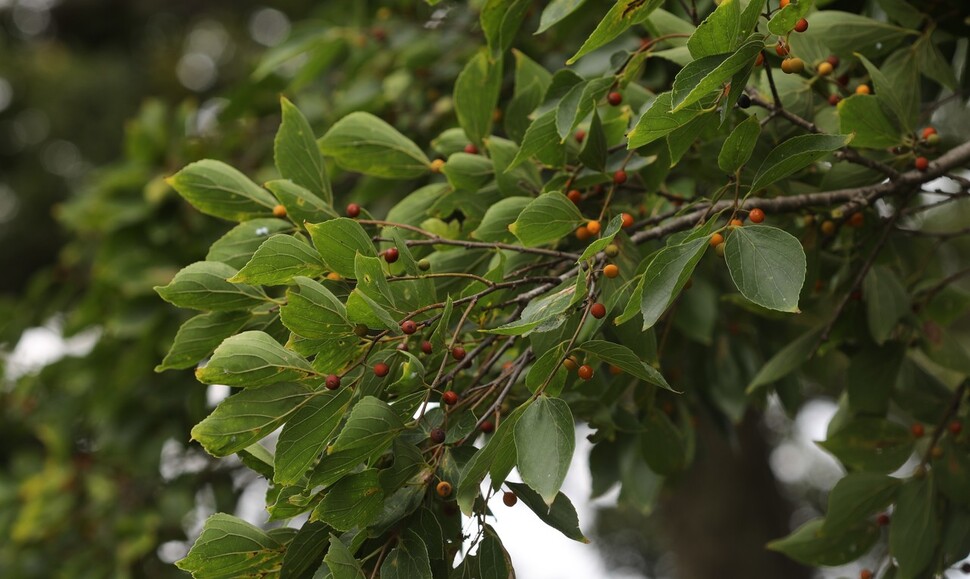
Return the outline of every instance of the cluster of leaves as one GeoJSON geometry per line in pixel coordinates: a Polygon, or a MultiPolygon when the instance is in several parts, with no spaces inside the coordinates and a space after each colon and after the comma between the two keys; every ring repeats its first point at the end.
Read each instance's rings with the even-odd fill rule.
{"type": "MultiPolygon", "coordinates": [[[[829,388],[841,401],[824,445],[850,472],[831,493],[829,514],[770,546],[811,565],[839,565],[863,557],[881,538],[875,515],[895,504],[883,576],[933,577],[970,552],[970,450],[964,385],[970,365],[959,327],[970,301],[952,285],[966,272],[947,263],[946,254],[966,255],[961,231],[931,229],[965,207],[967,180],[958,177],[942,200],[921,195],[923,184],[970,162],[956,115],[940,138],[922,130],[927,103],[947,114],[943,99],[959,82],[938,49],[952,40],[907,3],[881,1],[893,22],[813,7],[811,0],[795,0],[778,11],[760,1],[725,0],[701,23],[678,17],[656,0],[616,2],[566,62],[582,68],[551,71],[515,47],[525,21],[544,32],[596,13],[581,2],[553,2],[538,16],[521,0],[488,0],[479,13],[485,45],[466,60],[453,82],[454,122],[429,144],[439,158],[369,111],[348,112],[317,135],[306,115],[285,98],[273,152],[278,177],[261,185],[217,159],[189,164],[168,183],[201,213],[239,223],[156,292],[173,305],[203,312],[185,322],[158,370],[196,367],[198,381],[237,388],[191,434],[214,457],[234,455],[272,482],[266,503],[272,521],[308,515],[303,527],[265,531],[229,515],[214,515],[180,567],[198,577],[246,576],[329,577],[508,577],[512,562],[489,522],[488,498],[503,488],[565,536],[584,542],[571,501],[560,492],[574,451],[576,420],[592,426],[594,491],[601,494],[619,481],[623,502],[648,511],[661,488],[692,463],[696,443],[691,415],[705,411],[731,423],[775,390],[791,410],[808,390],[829,388]],[[338,211],[333,196],[356,175],[395,182],[407,192],[381,217],[354,203],[338,211]],[[810,73],[781,75],[766,47],[781,43],[779,54],[811,63],[810,73]],[[651,66],[673,72],[655,92],[640,81],[651,66]],[[931,437],[915,438],[906,423],[933,424],[931,437]],[[837,78],[814,72],[823,61],[838,63],[837,78]],[[463,535],[459,510],[478,524],[471,536],[463,535]],[[891,478],[915,453],[919,467],[891,478]],[[477,550],[452,568],[466,541],[477,550]],[[274,451],[259,441],[280,429],[274,451]],[[791,32],[802,17],[812,23],[806,33],[791,32]],[[913,159],[929,156],[934,162],[914,170],[913,159]],[[632,35],[633,26],[646,28],[649,40],[632,35]],[[797,338],[779,351],[778,335],[797,338]],[[850,89],[871,82],[874,95],[850,89]],[[522,483],[506,480],[516,467],[522,483]]],[[[280,53],[282,59],[320,48],[320,37],[280,53]]]]}

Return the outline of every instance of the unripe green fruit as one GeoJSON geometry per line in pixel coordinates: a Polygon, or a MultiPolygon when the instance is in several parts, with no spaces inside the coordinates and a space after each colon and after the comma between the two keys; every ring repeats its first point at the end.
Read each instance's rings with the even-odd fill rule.
{"type": "Polygon", "coordinates": [[[431,266],[431,262],[427,259],[422,259],[417,262],[418,269],[422,271],[426,271],[430,270],[431,266]]]}
{"type": "Polygon", "coordinates": [[[619,247],[614,244],[609,244],[604,250],[605,255],[609,257],[616,257],[619,253],[619,247]]]}

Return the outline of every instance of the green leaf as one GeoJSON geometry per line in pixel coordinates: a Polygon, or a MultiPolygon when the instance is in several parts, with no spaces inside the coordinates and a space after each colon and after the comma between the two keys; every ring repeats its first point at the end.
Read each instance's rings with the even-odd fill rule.
{"type": "Polygon", "coordinates": [[[237,170],[222,162],[206,159],[189,164],[173,176],[166,180],[176,191],[199,211],[208,215],[232,221],[241,221],[261,217],[267,217],[276,203],[272,196],[237,170]]]}
{"type": "Polygon", "coordinates": [[[364,528],[380,514],[384,501],[384,492],[381,486],[378,469],[368,469],[343,478],[328,489],[325,495],[313,512],[313,516],[337,530],[346,531],[356,527],[364,528]]]}
{"type": "Polygon", "coordinates": [[[480,18],[481,27],[486,37],[489,50],[494,58],[499,58],[512,44],[524,18],[531,4],[530,0],[487,0],[481,11],[480,18]]]}
{"type": "Polygon", "coordinates": [[[738,124],[725,141],[718,156],[718,167],[726,173],[732,174],[740,170],[751,157],[761,132],[761,126],[758,117],[753,115],[742,122],[738,124]]]}
{"type": "Polygon", "coordinates": [[[665,136],[688,123],[704,111],[700,102],[682,108],[675,112],[671,112],[672,104],[672,92],[666,92],[657,96],[651,106],[640,118],[628,136],[628,149],[639,148],[665,136]]]}
{"type": "Polygon", "coordinates": [[[808,566],[834,566],[846,564],[859,558],[871,549],[880,537],[878,526],[870,523],[859,525],[842,533],[834,534],[822,531],[823,519],[818,518],[810,521],[800,527],[789,536],[768,543],[767,548],[781,553],[808,566]]]}
{"type": "Polygon", "coordinates": [[[905,357],[905,346],[900,343],[890,342],[881,347],[871,343],[866,343],[849,359],[849,366],[846,376],[846,392],[849,409],[855,413],[885,415],[887,411],[893,388],[897,381],[901,364],[905,357]]]}
{"type": "Polygon", "coordinates": [[[352,392],[348,387],[335,391],[318,391],[287,420],[277,441],[274,474],[273,481],[277,484],[291,485],[297,483],[314,464],[327,443],[336,431],[350,403],[352,392]]]}
{"type": "Polygon", "coordinates": [[[750,65],[764,47],[763,36],[746,42],[732,53],[708,56],[693,61],[687,65],[676,75],[672,87],[672,112],[676,112],[697,102],[712,93],[723,90],[723,86],[737,72],[750,65]]]}
{"type": "Polygon", "coordinates": [[[551,109],[533,121],[525,132],[519,152],[505,171],[510,171],[526,160],[535,157],[542,163],[551,167],[561,167],[565,161],[565,147],[558,135],[556,122],[557,116],[555,109],[551,109]]]}
{"type": "Polygon", "coordinates": [[[584,543],[589,543],[589,539],[585,537],[579,527],[578,518],[574,507],[567,497],[559,492],[550,506],[546,504],[541,496],[524,483],[507,482],[506,484],[527,507],[531,510],[544,522],[551,527],[559,531],[568,538],[584,543]]]}
{"type": "Polygon", "coordinates": [[[390,443],[404,427],[403,422],[388,404],[376,398],[369,396],[362,399],[354,405],[345,425],[328,452],[334,452],[359,448],[376,448],[390,443]]]}
{"type": "Polygon", "coordinates": [[[252,258],[243,268],[227,281],[231,283],[243,283],[255,285],[281,285],[290,283],[294,277],[301,276],[315,277],[325,272],[325,265],[316,250],[305,242],[291,235],[274,235],[261,244],[252,258]]]}
{"type": "Polygon", "coordinates": [[[235,269],[241,268],[249,261],[256,250],[270,235],[293,230],[293,224],[284,220],[273,218],[265,218],[246,221],[237,225],[212,244],[206,257],[206,261],[221,262],[235,269]]]}
{"type": "Polygon", "coordinates": [[[585,3],[586,0],[553,0],[545,6],[540,17],[540,25],[534,34],[539,34],[547,30],[574,12],[585,3]]]}
{"type": "Polygon", "coordinates": [[[317,145],[312,129],[304,116],[295,105],[285,97],[281,97],[282,121],[274,142],[274,156],[276,166],[281,176],[305,188],[316,195],[328,205],[332,205],[333,197],[323,158],[317,145]]]}
{"type": "Polygon", "coordinates": [[[329,268],[343,277],[353,278],[355,274],[355,261],[357,253],[369,257],[377,257],[377,253],[370,238],[359,223],[349,218],[337,218],[317,224],[308,224],[307,228],[315,246],[329,268]]]}
{"type": "Polygon", "coordinates": [[[605,171],[609,150],[606,134],[598,112],[594,109],[592,115],[592,119],[580,152],[578,157],[582,163],[591,169],[602,172],[605,171]]]}
{"type": "Polygon", "coordinates": [[[522,210],[515,222],[507,228],[527,247],[533,247],[557,241],[570,234],[585,220],[575,205],[560,192],[550,192],[538,197],[522,210]]]}
{"type": "Polygon", "coordinates": [[[690,52],[694,59],[702,58],[707,56],[731,52],[738,46],[740,32],[740,0],[724,0],[716,8],[695,30],[688,40],[687,45],[690,52]]]}
{"type": "Polygon", "coordinates": [[[296,353],[285,349],[269,334],[259,331],[247,331],[228,338],[217,348],[207,365],[196,370],[196,379],[206,384],[221,384],[253,388],[275,383],[301,379],[313,372],[309,363],[296,353]]]}
{"type": "Polygon", "coordinates": [[[930,33],[922,36],[916,44],[916,56],[918,64],[918,69],[923,75],[952,90],[958,90],[959,82],[954,72],[951,64],[941,53],[937,43],[933,41],[930,33]]]}
{"type": "MultiPolygon", "coordinates": [[[[491,60],[485,49],[479,51],[471,58],[455,81],[454,96],[454,106],[459,123],[470,141],[476,144],[481,144],[483,139],[491,133],[493,113],[497,105],[502,78],[502,59],[491,60]]],[[[507,2],[509,0],[488,0],[493,10],[496,4],[507,2]]],[[[482,14],[483,24],[486,17],[485,11],[490,9],[487,5],[482,14]]],[[[518,4],[525,4],[520,0],[513,0],[518,4]]],[[[496,13],[492,12],[494,18],[496,13]]]]}
{"type": "Polygon", "coordinates": [[[582,344],[579,349],[595,356],[607,363],[616,366],[639,379],[661,387],[671,391],[676,392],[656,369],[648,364],[627,347],[603,340],[591,340],[582,344]]]}
{"type": "Polygon", "coordinates": [[[251,313],[247,311],[234,311],[230,312],[211,312],[198,315],[188,320],[179,328],[172,345],[161,364],[157,365],[154,371],[159,372],[170,369],[184,369],[194,366],[203,358],[207,356],[226,338],[237,332],[251,317],[251,313]]]}
{"type": "Polygon", "coordinates": [[[939,522],[935,504],[936,500],[932,476],[919,479],[912,479],[903,484],[899,491],[889,536],[889,545],[891,554],[896,560],[899,570],[898,579],[918,579],[930,564],[940,538],[939,522]]]}
{"type": "Polygon", "coordinates": [[[515,427],[519,419],[532,404],[530,399],[513,410],[500,424],[495,434],[489,438],[484,447],[476,452],[461,470],[456,493],[457,504],[463,513],[470,516],[475,500],[480,496],[480,486],[486,475],[490,473],[493,479],[493,487],[504,482],[505,478],[514,466],[516,461],[514,438],[515,427]]]}
{"type": "Polygon", "coordinates": [[[330,534],[330,545],[324,558],[324,562],[328,567],[333,579],[368,579],[352,553],[341,540],[336,535],[330,534]]]}
{"type": "Polygon", "coordinates": [[[508,579],[514,576],[511,560],[500,539],[491,527],[485,526],[484,538],[480,544],[479,549],[476,555],[478,567],[478,573],[473,576],[483,579],[508,579]]]}
{"type": "Polygon", "coordinates": [[[641,453],[645,461],[652,471],[661,475],[671,475],[681,470],[685,467],[687,459],[687,442],[684,436],[664,413],[656,408],[652,408],[642,423],[643,429],[639,437],[641,453]]]}
{"type": "Polygon", "coordinates": [[[347,298],[347,310],[349,320],[356,324],[363,324],[371,328],[381,328],[395,332],[399,332],[399,323],[383,306],[358,288],[354,288],[347,298]]]}
{"type": "Polygon", "coordinates": [[[617,1],[580,48],[565,64],[569,65],[574,64],[581,57],[609,43],[633,25],[644,21],[652,11],[663,5],[663,0],[617,0],[617,1]]]}
{"type": "Polygon", "coordinates": [[[193,263],[179,271],[167,286],[157,286],[153,289],[166,301],[179,307],[207,311],[228,311],[250,309],[265,302],[266,298],[258,289],[245,285],[233,283],[226,281],[237,273],[235,269],[223,263],[211,261],[193,263]]]}
{"type": "Polygon", "coordinates": [[[348,321],[345,307],[333,293],[318,281],[304,277],[295,277],[293,281],[294,286],[287,290],[286,297],[287,303],[279,309],[281,320],[286,328],[298,335],[310,339],[321,339],[326,340],[342,337],[354,332],[348,321]]]}
{"type": "Polygon", "coordinates": [[[267,479],[272,479],[274,467],[274,457],[272,453],[259,443],[256,442],[240,450],[236,453],[242,463],[246,466],[267,479]]]}
{"type": "Polygon", "coordinates": [[[867,317],[870,333],[876,343],[881,345],[887,340],[899,321],[910,312],[910,301],[907,293],[901,282],[892,270],[887,267],[877,265],[870,269],[863,282],[863,293],[867,311],[867,317]]]}
{"type": "Polygon", "coordinates": [[[476,155],[460,152],[451,155],[442,170],[452,188],[458,191],[476,192],[491,181],[495,176],[493,161],[481,155],[476,155]]]}
{"type": "Polygon", "coordinates": [[[564,282],[558,290],[539,298],[532,300],[523,310],[520,319],[487,331],[494,334],[507,335],[527,335],[541,326],[542,330],[554,329],[565,321],[565,312],[571,308],[575,303],[585,295],[585,285],[580,283],[580,289],[575,282],[564,282]]]}
{"type": "Polygon", "coordinates": [[[587,82],[580,82],[573,86],[562,98],[556,108],[556,121],[557,131],[561,142],[565,142],[582,120],[588,116],[595,108],[597,102],[604,97],[616,81],[613,76],[592,79],[587,82]]]}
{"type": "Polygon", "coordinates": [[[192,439],[198,441],[209,454],[219,457],[226,456],[244,449],[273,432],[277,428],[311,396],[310,390],[301,385],[289,383],[280,383],[263,388],[242,390],[224,399],[208,417],[194,427],[191,432],[192,439]]]}
{"type": "Polygon", "coordinates": [[[503,196],[529,195],[532,191],[541,190],[542,184],[537,167],[531,164],[522,165],[510,170],[510,166],[518,154],[519,148],[517,144],[512,141],[498,137],[492,136],[487,139],[487,147],[494,165],[494,174],[497,186],[503,196]]]}
{"type": "Polygon", "coordinates": [[[709,245],[708,238],[699,238],[682,244],[665,247],[650,263],[644,273],[644,284],[640,308],[644,320],[643,331],[651,328],[669,307],[680,293],[709,245]]]}
{"type": "Polygon", "coordinates": [[[799,367],[810,358],[815,350],[822,328],[816,328],[791,342],[779,351],[766,363],[760,369],[745,389],[747,394],[751,394],[762,386],[771,384],[786,376],[799,367]]]}
{"type": "Polygon", "coordinates": [[[298,531],[296,535],[287,546],[282,562],[279,579],[299,579],[320,563],[329,544],[328,537],[331,530],[325,524],[318,522],[306,522],[298,531]]]}
{"type": "Polygon", "coordinates": [[[807,263],[805,254],[798,239],[783,230],[762,225],[735,228],[728,237],[725,257],[732,279],[743,296],[752,302],[772,310],[797,313],[799,296],[805,279],[807,263]]]}
{"type": "Polygon", "coordinates": [[[516,221],[521,212],[534,200],[530,197],[508,197],[497,202],[489,207],[476,230],[472,232],[471,236],[476,239],[489,242],[505,242],[514,241],[515,237],[509,230],[509,226],[516,221]]]}
{"type": "Polygon", "coordinates": [[[516,463],[523,481],[541,495],[547,505],[552,505],[567,474],[575,446],[574,421],[568,405],[562,399],[540,396],[529,407],[515,425],[515,444],[517,456],[516,463]]]}
{"type": "MultiPolygon", "coordinates": [[[[802,0],[792,2],[774,13],[768,24],[768,31],[773,34],[781,36],[786,36],[791,33],[798,20],[807,15],[814,2],[810,0],[802,0]]],[[[814,29],[814,19],[812,26],[814,29]]]]}
{"type": "Polygon", "coordinates": [[[822,531],[835,535],[845,532],[865,522],[868,517],[884,509],[893,502],[901,483],[899,479],[876,473],[850,473],[838,481],[838,482],[829,494],[827,515],[822,526],[822,531]]]}
{"type": "Polygon", "coordinates": [[[558,396],[565,384],[568,376],[568,370],[561,364],[565,349],[562,345],[548,350],[536,359],[526,376],[526,386],[533,394],[541,387],[545,385],[544,393],[549,396],[558,396]]]}
{"type": "Polygon", "coordinates": [[[847,54],[863,50],[870,50],[877,45],[889,46],[911,35],[916,36],[917,32],[872,19],[858,14],[840,11],[828,10],[813,13],[809,33],[814,37],[822,40],[835,54],[847,54]]]}
{"type": "Polygon", "coordinates": [[[852,419],[826,440],[816,443],[831,453],[849,468],[864,471],[886,473],[898,469],[909,457],[913,450],[913,440],[908,429],[902,425],[880,418],[858,417],[852,419]]]}
{"type": "MultiPolygon", "coordinates": [[[[904,105],[900,92],[906,88],[900,86],[898,91],[896,85],[889,80],[886,75],[863,55],[857,53],[855,55],[867,70],[875,90],[875,98],[895,114],[896,119],[904,124],[904,130],[910,130],[914,127],[909,126],[910,111],[904,105]]],[[[858,142],[854,142],[855,146],[861,146],[858,142]]]]}
{"type": "Polygon", "coordinates": [[[429,171],[430,162],[419,147],[383,120],[369,113],[363,112],[353,112],[335,123],[317,143],[324,154],[333,158],[339,166],[347,170],[389,179],[410,179],[422,176],[429,171]]]}
{"type": "Polygon", "coordinates": [[[840,135],[810,134],[793,137],[775,148],[768,154],[762,163],[754,179],[751,190],[755,192],[779,180],[791,175],[844,146],[852,139],[851,135],[840,135]]]}
{"type": "Polygon", "coordinates": [[[288,180],[281,179],[267,182],[263,185],[272,193],[287,211],[287,217],[296,223],[301,224],[305,222],[316,223],[339,217],[333,207],[303,187],[288,180]]]}
{"type": "Polygon", "coordinates": [[[880,149],[898,145],[902,139],[902,131],[885,113],[882,105],[877,97],[869,95],[854,95],[839,102],[837,109],[840,121],[840,129],[844,134],[853,133],[852,143],[855,147],[880,149]]]}
{"type": "Polygon", "coordinates": [[[195,579],[229,579],[234,577],[255,576],[270,573],[272,569],[279,567],[284,551],[283,545],[258,528],[240,519],[226,514],[216,513],[206,520],[201,534],[186,557],[176,562],[178,568],[191,574],[195,579]]]}
{"type": "Polygon", "coordinates": [[[614,241],[615,236],[619,233],[622,228],[622,215],[616,215],[610,221],[597,239],[588,244],[586,248],[580,256],[576,263],[581,263],[592,258],[598,253],[602,251],[614,241]]]}
{"type": "MultiPolygon", "coordinates": [[[[933,470],[937,488],[940,492],[953,502],[965,506],[970,506],[970,453],[967,453],[960,440],[946,437],[938,442],[943,452],[941,457],[933,460],[933,470]]],[[[964,430],[970,425],[966,420],[957,420],[964,430]]]]}
{"type": "Polygon", "coordinates": [[[427,547],[414,530],[408,529],[403,534],[402,538],[397,547],[392,550],[381,566],[380,573],[381,579],[433,579],[427,547]]]}

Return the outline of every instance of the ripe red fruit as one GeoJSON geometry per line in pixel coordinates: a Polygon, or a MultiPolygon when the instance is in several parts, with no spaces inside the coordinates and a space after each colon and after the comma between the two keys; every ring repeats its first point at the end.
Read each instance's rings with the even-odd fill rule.
{"type": "Polygon", "coordinates": [[[786,7],[790,2],[790,0],[779,0],[779,9],[786,7]]]}
{"type": "Polygon", "coordinates": [[[795,23],[794,30],[799,33],[804,32],[807,30],[809,24],[806,18],[801,18],[795,23]]]}
{"type": "Polygon", "coordinates": [[[444,442],[446,438],[446,434],[444,430],[440,428],[435,428],[430,431],[429,437],[432,442],[436,444],[439,444],[444,442]]]}
{"type": "Polygon", "coordinates": [[[479,428],[481,432],[488,434],[494,432],[495,426],[493,422],[489,420],[485,420],[480,424],[479,428]]]}
{"type": "Polygon", "coordinates": [[[567,198],[575,204],[579,204],[582,199],[582,193],[578,190],[572,189],[567,194],[567,198]]]}
{"type": "Polygon", "coordinates": [[[949,432],[955,436],[960,434],[962,427],[962,423],[958,420],[954,420],[949,423],[948,428],[949,432]]]}
{"type": "Polygon", "coordinates": [[[763,222],[765,218],[765,214],[763,210],[759,208],[753,208],[749,213],[749,217],[750,221],[757,224],[763,222]]]}
{"type": "Polygon", "coordinates": [[[855,228],[860,228],[863,226],[865,219],[864,214],[860,212],[856,212],[849,216],[848,223],[849,226],[855,228]]]}
{"type": "Polygon", "coordinates": [[[870,570],[866,569],[864,569],[860,571],[860,576],[859,574],[860,579],[871,579],[873,578],[873,574],[870,570]]]}
{"type": "Polygon", "coordinates": [[[882,513],[877,516],[876,522],[878,526],[887,526],[890,522],[890,517],[886,513],[882,513]]]}
{"type": "Polygon", "coordinates": [[[634,223],[634,218],[631,214],[627,213],[621,213],[621,224],[622,228],[627,228],[631,227],[634,223]]]}
{"type": "Polygon", "coordinates": [[[915,168],[921,171],[926,171],[929,166],[929,160],[925,157],[919,156],[921,157],[917,157],[914,163],[915,168]]]}
{"type": "Polygon", "coordinates": [[[840,95],[833,93],[828,98],[828,103],[832,106],[837,106],[840,101],[842,100],[840,95]]]}
{"type": "Polygon", "coordinates": [[[386,363],[381,362],[373,365],[373,371],[376,376],[381,377],[385,377],[389,372],[390,368],[386,363]]]}
{"type": "Polygon", "coordinates": [[[615,91],[608,93],[607,99],[608,103],[612,106],[619,106],[622,102],[623,98],[621,93],[615,91]]]}
{"type": "Polygon", "coordinates": [[[442,394],[442,400],[445,404],[450,406],[455,404],[458,402],[459,398],[458,394],[454,391],[449,390],[442,394]]]}
{"type": "Polygon", "coordinates": [[[593,370],[591,366],[583,364],[585,365],[580,366],[578,370],[578,375],[581,379],[586,380],[590,380],[593,375],[593,370]]]}
{"type": "Polygon", "coordinates": [[[764,54],[763,52],[759,52],[755,62],[755,67],[759,67],[763,65],[764,61],[764,54]]]}
{"type": "Polygon", "coordinates": [[[627,173],[623,170],[619,170],[614,173],[613,178],[613,182],[616,184],[624,184],[627,180],[627,173]]]}
{"type": "Polygon", "coordinates": [[[937,134],[937,130],[933,127],[927,127],[922,130],[921,135],[924,140],[929,138],[931,136],[937,134]]]}
{"type": "Polygon", "coordinates": [[[605,316],[607,312],[605,306],[601,303],[594,303],[589,310],[591,314],[594,318],[601,319],[605,316]]]}
{"type": "Polygon", "coordinates": [[[835,55],[829,55],[825,60],[825,62],[829,63],[833,68],[838,68],[840,61],[839,57],[835,55]]]}
{"type": "Polygon", "coordinates": [[[330,390],[335,390],[340,387],[341,382],[341,378],[335,374],[331,374],[326,377],[325,384],[326,388],[330,390]]]}
{"type": "Polygon", "coordinates": [[[399,325],[403,333],[410,335],[410,334],[414,334],[417,330],[417,326],[415,322],[411,320],[406,320],[399,325]]]}
{"type": "Polygon", "coordinates": [[[426,340],[422,342],[421,347],[422,352],[429,355],[431,354],[433,350],[433,346],[431,342],[426,340]]]}
{"type": "Polygon", "coordinates": [[[584,140],[586,136],[586,131],[582,129],[578,129],[574,134],[575,138],[578,143],[582,143],[584,140]]]}
{"type": "Polygon", "coordinates": [[[783,42],[778,42],[775,46],[775,50],[777,55],[781,57],[786,57],[789,53],[789,48],[783,42]]]}
{"type": "Polygon", "coordinates": [[[920,423],[914,423],[910,429],[911,433],[914,437],[919,438],[925,434],[925,430],[924,426],[920,423]]]}
{"type": "Polygon", "coordinates": [[[455,360],[460,361],[464,359],[466,355],[466,352],[464,348],[460,346],[454,346],[451,351],[452,356],[455,360]]]}
{"type": "Polygon", "coordinates": [[[384,251],[383,255],[386,262],[389,263],[393,263],[397,261],[399,257],[399,250],[393,247],[384,251]]]}
{"type": "Polygon", "coordinates": [[[355,203],[351,203],[347,205],[345,213],[346,213],[347,217],[351,218],[355,218],[360,215],[361,209],[360,205],[355,203]]]}
{"type": "Polygon", "coordinates": [[[479,151],[476,145],[472,143],[468,143],[464,148],[464,152],[473,155],[478,154],[479,151]]]}
{"type": "Polygon", "coordinates": [[[514,492],[506,491],[503,496],[503,502],[506,506],[511,507],[515,505],[518,501],[517,496],[514,492]]]}

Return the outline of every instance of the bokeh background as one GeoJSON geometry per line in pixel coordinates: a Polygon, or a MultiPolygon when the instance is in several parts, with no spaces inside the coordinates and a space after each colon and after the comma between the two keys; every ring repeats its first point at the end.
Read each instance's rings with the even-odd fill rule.
{"type": "MultiPolygon", "coordinates": [[[[151,291],[184,265],[199,259],[228,226],[193,212],[162,181],[187,162],[206,157],[223,159],[258,179],[269,172],[281,93],[295,100],[318,129],[352,109],[375,111],[422,145],[453,124],[449,84],[477,43],[476,17],[462,2],[444,2],[433,8],[417,1],[81,0],[0,0],[0,442],[0,576],[7,578],[181,577],[172,563],[184,555],[208,514],[222,510],[265,525],[265,482],[233,460],[213,461],[187,440],[191,429],[227,392],[197,384],[190,371],[154,373],[183,317],[151,291]]],[[[771,402],[763,413],[737,416],[737,429],[701,419],[702,451],[694,468],[653,501],[631,500],[591,479],[588,466],[590,445],[581,432],[575,462],[563,490],[573,499],[592,545],[580,545],[558,536],[526,510],[494,506],[498,529],[522,579],[597,577],[681,579],[857,576],[858,568],[812,571],[762,549],[765,542],[824,512],[826,493],[841,474],[836,463],[815,446],[837,406],[821,390],[806,404],[771,402]]],[[[558,68],[575,39],[588,33],[591,23],[572,19],[550,33],[526,41],[530,53],[558,68]]],[[[392,184],[366,178],[334,185],[340,196],[387,208],[400,192],[392,184]]],[[[657,495],[647,475],[639,492],[657,495]]]]}

